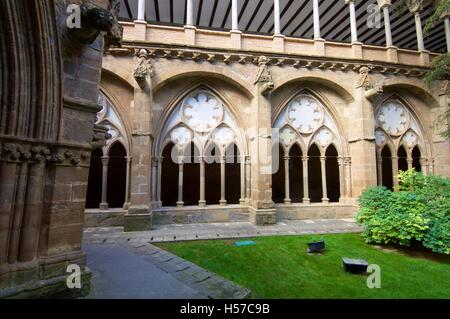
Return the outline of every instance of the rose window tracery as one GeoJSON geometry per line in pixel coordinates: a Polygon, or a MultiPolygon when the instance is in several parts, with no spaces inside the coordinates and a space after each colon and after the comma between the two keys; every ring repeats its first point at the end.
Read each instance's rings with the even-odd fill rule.
{"type": "Polygon", "coordinates": [[[303,134],[308,134],[314,132],[321,124],[323,120],[323,112],[320,106],[313,98],[303,96],[296,99],[290,103],[288,111],[288,118],[292,126],[298,130],[303,134]]]}
{"type": "Polygon", "coordinates": [[[194,96],[188,98],[183,102],[182,109],[182,114],[185,122],[193,129],[197,132],[203,133],[208,132],[215,128],[223,119],[224,111],[222,103],[217,98],[210,94],[202,92],[194,96]]]}

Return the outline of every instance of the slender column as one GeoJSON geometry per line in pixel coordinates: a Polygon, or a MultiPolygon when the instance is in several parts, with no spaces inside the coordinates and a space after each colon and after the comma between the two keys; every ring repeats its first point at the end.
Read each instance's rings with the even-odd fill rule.
{"type": "Polygon", "coordinates": [[[157,185],[158,165],[158,159],[157,157],[153,157],[151,163],[152,167],[151,172],[151,184],[152,186],[151,199],[154,206],[158,200],[157,197],[157,185]]]}
{"type": "Polygon", "coordinates": [[[232,0],[232,30],[235,31],[239,31],[238,18],[238,9],[237,0],[232,0]]]}
{"type": "Polygon", "coordinates": [[[157,170],[157,185],[158,183],[157,190],[157,195],[156,193],[157,198],[158,206],[162,206],[161,195],[162,169],[162,163],[163,159],[162,157],[158,159],[157,170]]]}
{"type": "Polygon", "coordinates": [[[422,24],[421,19],[420,13],[421,12],[418,11],[414,12],[414,16],[415,20],[416,28],[417,39],[418,51],[423,51],[425,50],[423,36],[422,24]]]}
{"type": "Polygon", "coordinates": [[[340,199],[346,198],[347,196],[345,190],[345,185],[344,166],[344,159],[341,157],[338,158],[339,173],[340,191],[340,199]]]}
{"type": "Polygon", "coordinates": [[[251,198],[251,157],[249,156],[245,156],[245,163],[246,181],[246,198],[248,202],[251,198]]]}
{"type": "Polygon", "coordinates": [[[384,5],[382,8],[384,16],[385,30],[386,46],[388,47],[393,46],[393,43],[391,29],[390,17],[389,10],[389,5],[384,5]]]}
{"type": "Polygon", "coordinates": [[[356,17],[355,4],[355,0],[346,0],[346,2],[349,6],[350,14],[351,34],[351,41],[354,42],[358,42],[357,25],[356,17]]]}
{"type": "Polygon", "coordinates": [[[107,196],[107,189],[108,173],[109,157],[107,156],[103,156],[102,159],[102,163],[103,167],[102,172],[102,195],[101,199],[100,208],[101,210],[105,210],[108,209],[107,196]]]}
{"type": "Polygon", "coordinates": [[[319,1],[320,0],[313,0],[313,9],[314,33],[314,39],[319,39],[321,38],[320,23],[319,1]]]}
{"type": "Polygon", "coordinates": [[[380,185],[380,187],[383,183],[382,176],[382,159],[381,154],[378,154],[377,159],[377,173],[378,185],[380,185]]]}
{"type": "Polygon", "coordinates": [[[177,205],[178,207],[182,207],[184,206],[183,197],[183,187],[184,169],[184,159],[181,157],[179,157],[179,163],[178,161],[179,166],[179,170],[178,187],[178,198],[177,205]]]}
{"type": "Polygon", "coordinates": [[[191,26],[193,26],[193,0],[187,0],[187,8],[186,15],[187,13],[186,20],[186,25],[191,26]]]}
{"type": "Polygon", "coordinates": [[[392,157],[392,168],[393,182],[393,186],[396,187],[399,185],[398,178],[396,177],[398,174],[399,173],[398,168],[398,157],[392,157]]]}
{"type": "Polygon", "coordinates": [[[240,201],[239,201],[241,205],[245,205],[246,188],[245,178],[246,180],[245,164],[245,156],[241,156],[240,167],[240,182],[241,192],[240,201]]]}
{"type": "MultiPolygon", "coordinates": [[[[129,208],[130,204],[130,185],[131,171],[131,167],[132,159],[130,156],[126,156],[126,177],[125,198],[125,202],[123,207],[126,211],[129,208]]],[[[153,177],[153,173],[152,171],[152,175],[153,177]]]]}
{"type": "Polygon", "coordinates": [[[205,157],[201,156],[203,157],[200,157],[200,196],[199,205],[200,207],[204,207],[206,206],[205,193],[205,157]]]}
{"type": "Polygon", "coordinates": [[[309,204],[310,202],[309,194],[308,175],[308,162],[309,158],[308,156],[304,156],[303,158],[302,156],[303,174],[303,192],[304,190],[303,203],[305,204],[309,204]]]}
{"type": "Polygon", "coordinates": [[[325,156],[321,156],[320,158],[321,164],[321,168],[322,186],[323,195],[322,202],[325,203],[329,203],[329,200],[327,194],[327,189],[326,170],[326,158],[325,156]]]}
{"type": "Polygon", "coordinates": [[[353,196],[352,193],[352,181],[351,166],[352,160],[351,162],[351,157],[346,157],[345,159],[344,157],[345,176],[345,193],[347,198],[351,198],[353,196]]]}
{"type": "Polygon", "coordinates": [[[429,175],[429,164],[426,158],[421,158],[420,161],[420,163],[422,171],[425,175],[429,175]]]}
{"type": "Polygon", "coordinates": [[[290,187],[289,168],[289,163],[290,159],[289,156],[284,156],[283,159],[284,159],[285,173],[285,197],[284,202],[285,204],[289,204],[291,203],[290,194],[290,187]]]}
{"type": "Polygon", "coordinates": [[[450,16],[447,14],[444,18],[444,22],[446,38],[447,48],[447,52],[450,52],[450,16]]]}
{"type": "Polygon", "coordinates": [[[225,172],[226,160],[226,156],[221,156],[220,166],[221,180],[221,193],[220,206],[225,206],[227,203],[225,196],[225,172]]]}
{"type": "Polygon", "coordinates": [[[279,35],[281,34],[280,21],[280,9],[279,0],[274,0],[274,29],[275,35],[279,35]]]}
{"type": "Polygon", "coordinates": [[[407,160],[408,170],[409,170],[413,168],[413,160],[412,158],[408,156],[407,160]]]}
{"type": "Polygon", "coordinates": [[[138,20],[144,21],[145,19],[145,4],[146,0],[139,0],[138,5],[138,20]]]}

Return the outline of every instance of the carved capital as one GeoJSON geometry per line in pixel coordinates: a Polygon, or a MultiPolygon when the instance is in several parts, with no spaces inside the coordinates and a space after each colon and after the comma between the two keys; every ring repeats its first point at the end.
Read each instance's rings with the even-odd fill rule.
{"type": "Polygon", "coordinates": [[[421,12],[423,8],[423,0],[406,0],[406,4],[410,12],[414,14],[418,12],[421,12]]]}

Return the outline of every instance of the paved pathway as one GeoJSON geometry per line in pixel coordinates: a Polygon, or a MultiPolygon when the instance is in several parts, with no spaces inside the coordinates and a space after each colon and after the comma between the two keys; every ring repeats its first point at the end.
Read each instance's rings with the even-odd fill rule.
{"type": "Polygon", "coordinates": [[[96,228],[85,229],[84,238],[85,243],[142,243],[151,242],[155,243],[162,242],[182,241],[208,239],[243,238],[264,236],[283,235],[317,234],[338,233],[361,232],[362,228],[355,223],[353,219],[328,219],[326,220],[310,220],[282,221],[275,225],[271,226],[258,227],[246,222],[239,223],[191,224],[177,225],[177,224],[158,226],[152,231],[124,233],[122,227],[96,228]]]}
{"type": "Polygon", "coordinates": [[[201,268],[194,264],[152,245],[151,242],[159,242],[213,239],[240,238],[279,235],[319,234],[353,232],[360,232],[361,228],[351,219],[339,219],[341,220],[283,221],[274,226],[256,227],[249,223],[192,224],[184,225],[173,225],[161,226],[151,231],[143,232],[124,233],[122,228],[93,228],[85,230],[83,248],[87,255],[87,263],[92,272],[91,290],[87,298],[127,298],[140,299],[144,298],[159,299],[202,299],[206,298],[235,299],[249,298],[250,291],[201,268]]]}

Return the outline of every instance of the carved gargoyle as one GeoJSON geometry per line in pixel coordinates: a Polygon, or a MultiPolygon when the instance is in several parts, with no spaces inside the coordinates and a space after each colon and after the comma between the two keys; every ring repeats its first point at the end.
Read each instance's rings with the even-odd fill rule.
{"type": "Polygon", "coordinates": [[[74,28],[68,29],[68,38],[81,44],[92,44],[101,32],[111,32],[114,22],[114,16],[107,10],[102,8],[96,7],[90,7],[85,4],[80,5],[81,23],[81,28],[74,28]]]}
{"type": "Polygon", "coordinates": [[[254,84],[261,83],[261,94],[265,96],[271,93],[274,87],[274,85],[273,80],[268,68],[267,64],[269,63],[269,59],[265,56],[261,56],[258,60],[258,64],[259,68],[258,72],[255,78],[254,84]]]}
{"type": "Polygon", "coordinates": [[[123,28],[118,22],[119,15],[120,11],[120,0],[110,0],[109,9],[110,13],[113,17],[113,22],[112,26],[105,36],[105,50],[107,50],[110,46],[114,46],[121,47],[122,43],[123,33],[123,28]]]}

